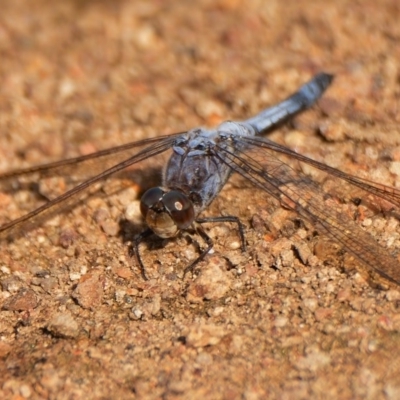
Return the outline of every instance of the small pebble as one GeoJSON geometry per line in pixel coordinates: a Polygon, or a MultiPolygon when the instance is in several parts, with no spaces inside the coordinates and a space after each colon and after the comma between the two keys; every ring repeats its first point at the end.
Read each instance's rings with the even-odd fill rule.
{"type": "Polygon", "coordinates": [[[16,294],[6,299],[4,303],[2,308],[5,310],[14,311],[27,311],[36,308],[38,304],[38,300],[36,295],[34,291],[30,289],[25,288],[21,288],[16,294]]]}
{"type": "Polygon", "coordinates": [[[78,336],[79,332],[79,326],[77,322],[70,313],[66,312],[65,313],[59,314],[53,317],[47,326],[47,328],[54,336],[68,338],[74,338],[78,336]]]}

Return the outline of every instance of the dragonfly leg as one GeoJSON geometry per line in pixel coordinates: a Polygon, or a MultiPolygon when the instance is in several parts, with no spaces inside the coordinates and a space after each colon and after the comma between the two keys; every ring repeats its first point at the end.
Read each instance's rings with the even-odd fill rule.
{"type": "Polygon", "coordinates": [[[142,232],[136,236],[132,245],[130,249],[130,257],[135,256],[140,268],[141,274],[144,280],[148,280],[148,277],[147,277],[145,268],[140,255],[139,248],[140,243],[146,238],[153,234],[153,233],[150,229],[146,229],[146,230],[142,232]]]}
{"type": "Polygon", "coordinates": [[[196,222],[201,224],[204,223],[214,223],[227,222],[231,222],[237,224],[239,236],[241,244],[241,248],[242,252],[246,252],[246,247],[244,231],[244,227],[239,218],[235,216],[220,216],[218,217],[210,217],[201,219],[197,219],[196,222]]]}
{"type": "Polygon", "coordinates": [[[202,238],[207,244],[207,249],[203,250],[199,257],[193,261],[190,265],[186,267],[184,271],[185,276],[188,272],[192,272],[195,266],[201,261],[202,261],[212,248],[213,246],[213,241],[209,236],[199,224],[206,223],[232,222],[237,224],[238,228],[239,235],[241,243],[241,250],[246,252],[246,248],[243,223],[242,225],[240,219],[234,216],[222,216],[218,217],[211,217],[199,219],[196,220],[195,230],[202,238]]]}
{"type": "Polygon", "coordinates": [[[197,264],[201,261],[202,261],[212,248],[214,244],[212,240],[209,235],[205,232],[201,226],[197,224],[195,224],[195,229],[197,234],[206,242],[207,246],[201,253],[198,258],[197,258],[189,265],[184,269],[184,277],[188,272],[192,272],[197,264]]]}

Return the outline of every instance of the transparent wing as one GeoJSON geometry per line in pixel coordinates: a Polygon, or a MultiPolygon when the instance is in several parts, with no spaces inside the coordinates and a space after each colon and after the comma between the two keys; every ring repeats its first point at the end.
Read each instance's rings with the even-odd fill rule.
{"type": "Polygon", "coordinates": [[[144,161],[160,154],[170,149],[177,136],[182,134],[177,134],[135,142],[102,151],[89,155],[38,166],[5,173],[0,175],[0,183],[9,184],[17,178],[28,176],[34,174],[39,174],[41,177],[46,176],[72,174],[83,169],[81,168],[87,168],[89,173],[93,175],[99,167],[104,171],[95,175],[61,195],[19,218],[3,225],[0,228],[0,239],[12,237],[37,225],[45,219],[57,214],[87,196],[94,184],[102,181],[114,174],[140,162],[144,161]],[[90,165],[97,167],[89,171],[90,165]],[[115,165],[109,167],[110,163],[115,165]]]}
{"type": "Polygon", "coordinates": [[[54,162],[25,168],[17,170],[0,173],[0,189],[4,191],[13,190],[18,179],[28,178],[34,175],[38,179],[57,176],[67,177],[70,181],[80,181],[96,175],[106,170],[135,155],[143,147],[158,143],[161,141],[176,138],[184,133],[176,133],[176,134],[157,137],[129,143],[119,146],[110,148],[86,155],[54,162]]]}
{"type": "Polygon", "coordinates": [[[274,142],[266,138],[255,137],[249,138],[242,138],[240,142],[244,142],[251,147],[256,147],[268,150],[272,150],[273,152],[288,156],[289,158],[294,159],[309,165],[319,170],[327,173],[333,176],[337,177],[358,188],[390,202],[400,208],[400,192],[398,189],[366,179],[349,174],[337,169],[297,153],[290,149],[274,142]]]}
{"type": "Polygon", "coordinates": [[[226,163],[235,171],[272,196],[287,208],[291,209],[312,223],[319,231],[335,241],[344,249],[350,253],[372,272],[390,281],[400,284],[400,267],[397,258],[389,253],[387,249],[381,247],[371,235],[363,230],[355,223],[333,206],[332,202],[327,205],[326,194],[319,184],[306,175],[302,171],[291,166],[287,160],[297,160],[302,163],[308,164],[334,177],[345,181],[363,191],[388,201],[396,206],[400,206],[400,191],[394,188],[368,181],[348,174],[298,154],[265,138],[240,138],[237,148],[248,148],[244,151],[231,152],[221,146],[216,156],[226,163]]]}

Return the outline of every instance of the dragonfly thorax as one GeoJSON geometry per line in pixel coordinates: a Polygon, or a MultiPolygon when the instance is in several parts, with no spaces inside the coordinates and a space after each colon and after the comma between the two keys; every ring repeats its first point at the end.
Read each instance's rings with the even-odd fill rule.
{"type": "Polygon", "coordinates": [[[169,238],[175,236],[180,230],[188,228],[193,222],[195,218],[195,214],[192,202],[189,199],[184,193],[178,190],[165,190],[160,187],[155,187],[146,191],[142,197],[140,205],[141,212],[149,228],[158,236],[162,238],[169,238]]]}

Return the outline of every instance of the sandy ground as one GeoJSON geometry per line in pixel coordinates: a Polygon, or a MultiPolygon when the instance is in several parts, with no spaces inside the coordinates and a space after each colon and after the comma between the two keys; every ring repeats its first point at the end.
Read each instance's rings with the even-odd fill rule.
{"type": "MultiPolygon", "coordinates": [[[[142,166],[136,180],[122,176],[103,185],[97,195],[9,241],[0,242],[1,307],[0,316],[0,397],[4,399],[312,399],[400,399],[400,290],[394,285],[383,291],[337,247],[317,234],[313,226],[234,176],[205,215],[238,215],[244,224],[248,251],[241,253],[235,228],[226,223],[206,227],[216,246],[194,275],[181,276],[184,268],[197,254],[196,243],[181,237],[173,241],[150,239],[140,247],[150,280],[144,281],[128,251],[129,238],[142,229],[140,218],[130,227],[123,221],[128,209],[135,217],[140,195],[154,177],[153,164],[142,166]]],[[[319,105],[270,136],[275,140],[319,161],[385,184],[400,186],[400,100],[400,8],[398,0],[370,1],[260,1],[256,0],[182,1],[23,1],[3,2],[0,23],[0,171],[5,171],[79,155],[149,137],[181,131],[200,125],[212,126],[226,119],[243,119],[286,97],[318,71],[333,72],[337,78],[319,105]]],[[[0,193],[0,223],[19,217],[69,186],[70,170],[63,178],[34,179],[34,187],[15,183],[0,193]]],[[[397,218],[382,211],[385,207],[355,203],[342,191],[346,201],[335,204],[393,254],[400,248],[400,229],[397,218]]],[[[103,164],[86,166],[81,175],[99,172],[103,164]]]]}

